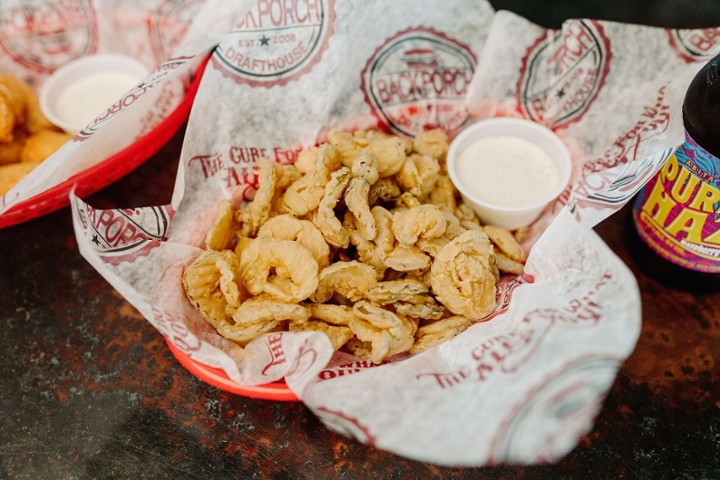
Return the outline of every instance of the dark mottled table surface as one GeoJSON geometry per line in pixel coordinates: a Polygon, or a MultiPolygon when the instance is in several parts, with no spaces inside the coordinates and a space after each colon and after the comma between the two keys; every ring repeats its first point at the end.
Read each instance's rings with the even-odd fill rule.
{"type": "MultiPolygon", "coordinates": [[[[638,479],[720,479],[720,292],[694,294],[665,288],[639,270],[629,254],[625,236],[628,213],[627,208],[599,225],[596,230],[635,273],[642,291],[643,325],[638,345],[620,371],[594,427],[574,451],[556,465],[527,467],[507,466],[467,469],[440,467],[408,460],[367,446],[326,429],[302,403],[271,402],[232,395],[201,382],[179,365],[162,338],[78,253],[68,208],[0,232],[0,479],[100,479],[341,478],[638,479]]],[[[665,26],[720,26],[720,3],[715,1],[591,2],[506,0],[493,2],[497,8],[507,8],[548,27],[556,27],[565,17],[588,17],[665,26]]],[[[169,203],[182,139],[182,130],[158,155],[125,178],[88,199],[93,206],[124,207],[169,203]],[[139,193],[149,181],[157,185],[151,192],[139,193]]]]}

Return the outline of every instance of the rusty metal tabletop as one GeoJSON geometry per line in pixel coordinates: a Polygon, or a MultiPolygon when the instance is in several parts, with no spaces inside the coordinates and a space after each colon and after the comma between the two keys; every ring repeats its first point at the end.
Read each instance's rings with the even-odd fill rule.
{"type": "MultiPolygon", "coordinates": [[[[597,226],[596,231],[636,275],[641,291],[643,314],[642,332],[635,350],[622,367],[593,429],[568,456],[555,465],[451,468],[412,461],[360,443],[327,429],[302,403],[263,401],[232,395],[201,382],[182,367],[168,349],[162,336],[79,255],[74,235],[68,208],[0,232],[0,353],[0,479],[100,479],[341,478],[636,479],[720,479],[720,292],[691,293],[666,288],[642,272],[632,259],[625,236],[629,225],[627,207],[597,226]]],[[[680,1],[639,2],[506,1],[491,2],[497,8],[507,8],[547,27],[557,27],[564,17],[588,17],[672,27],[720,26],[720,2],[693,2],[691,7],[680,1]]],[[[124,178],[87,199],[94,207],[129,207],[169,203],[184,133],[182,129],[155,157],[124,178]],[[150,181],[156,186],[150,192],[142,188],[150,181]]]]}

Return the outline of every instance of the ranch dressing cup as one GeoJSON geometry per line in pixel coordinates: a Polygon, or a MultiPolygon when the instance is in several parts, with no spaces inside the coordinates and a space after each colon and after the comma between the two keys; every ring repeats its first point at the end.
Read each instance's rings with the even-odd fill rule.
{"type": "Polygon", "coordinates": [[[483,222],[512,230],[528,225],[538,218],[546,206],[564,190],[569,181],[572,169],[570,155],[564,144],[552,131],[541,125],[528,120],[505,117],[484,120],[471,125],[460,133],[451,143],[447,157],[447,167],[450,178],[464,199],[475,211],[483,222]]]}
{"type": "Polygon", "coordinates": [[[128,56],[117,54],[97,54],[81,57],[63,66],[46,79],[41,87],[39,96],[40,106],[43,112],[50,121],[69,133],[76,134],[142,80],[150,72],[143,64],[128,56]]]}

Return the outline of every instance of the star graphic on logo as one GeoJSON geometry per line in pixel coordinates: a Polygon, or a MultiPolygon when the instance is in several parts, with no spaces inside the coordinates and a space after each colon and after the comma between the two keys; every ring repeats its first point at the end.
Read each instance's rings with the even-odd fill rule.
{"type": "Polygon", "coordinates": [[[560,88],[556,93],[556,95],[559,99],[560,98],[564,97],[565,93],[565,92],[564,88],[560,88]]]}
{"type": "Polygon", "coordinates": [[[92,242],[98,246],[100,246],[101,241],[100,243],[98,236],[97,235],[93,235],[92,240],[92,242]]]}
{"type": "Polygon", "coordinates": [[[260,42],[261,46],[268,46],[269,44],[269,38],[267,37],[263,34],[264,35],[260,38],[260,42]]]}

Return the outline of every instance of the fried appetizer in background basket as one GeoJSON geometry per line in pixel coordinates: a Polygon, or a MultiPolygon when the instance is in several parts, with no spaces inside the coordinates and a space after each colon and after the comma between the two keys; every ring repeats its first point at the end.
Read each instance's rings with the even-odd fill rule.
{"type": "Polygon", "coordinates": [[[0,195],[5,193],[28,173],[69,140],[71,136],[54,126],[44,115],[40,109],[38,97],[27,84],[9,74],[0,74],[0,195]]]}
{"type": "Polygon", "coordinates": [[[420,353],[451,338],[492,313],[496,305],[496,285],[502,273],[522,274],[525,253],[513,233],[495,226],[482,225],[472,209],[463,203],[447,175],[444,160],[448,147],[447,134],[436,128],[409,139],[373,130],[349,132],[330,130],[327,142],[301,152],[295,165],[279,165],[267,159],[260,160],[258,189],[253,201],[243,206],[224,200],[206,237],[206,250],[185,269],[182,282],[187,297],[219,334],[243,346],[259,335],[273,330],[325,332],[336,350],[342,349],[378,364],[396,355],[420,353]]]}

